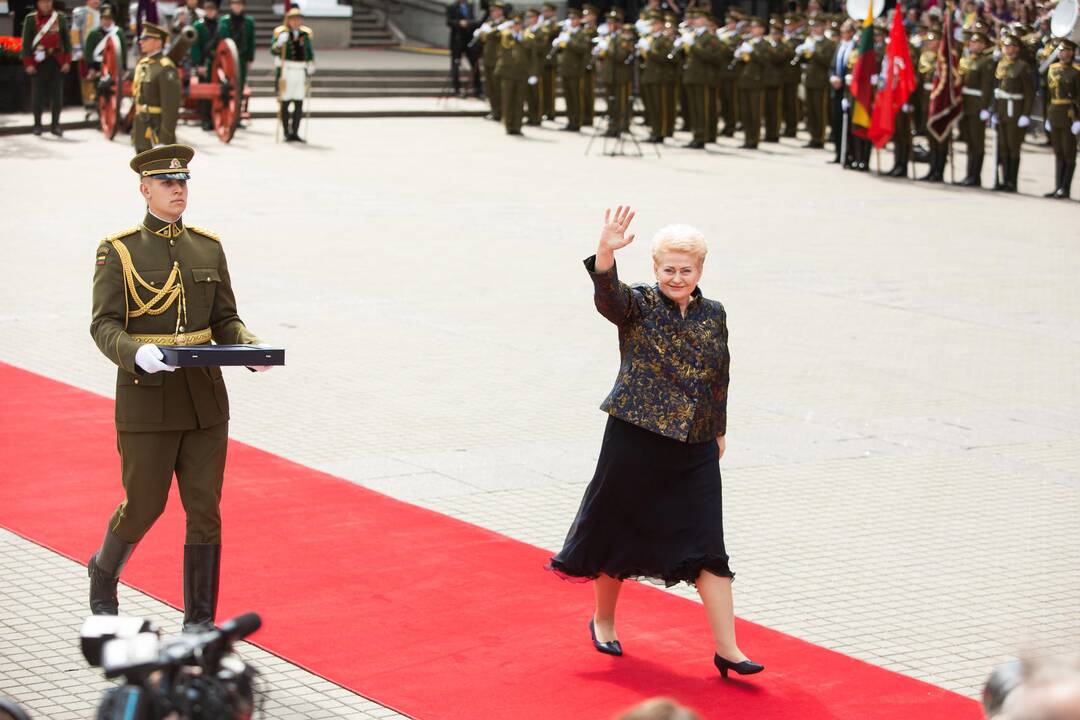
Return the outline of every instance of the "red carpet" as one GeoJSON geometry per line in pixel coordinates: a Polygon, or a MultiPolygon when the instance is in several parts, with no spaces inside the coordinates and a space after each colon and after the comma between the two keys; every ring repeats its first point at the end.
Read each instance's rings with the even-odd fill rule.
{"type": "MultiPolygon", "coordinates": [[[[709,632],[700,605],[629,582],[620,605],[620,636],[629,655],[617,660],[592,651],[585,626],[591,609],[591,586],[568,583],[542,570],[547,552],[438,514],[399,502],[234,441],[230,448],[224,509],[225,539],[220,617],[256,609],[265,619],[256,644],[350,689],[416,718],[606,719],[641,699],[663,694],[676,698],[710,718],[962,720],[981,716],[973,701],[747,622],[739,623],[740,644],[769,668],[751,681],[723,683],[712,667],[709,632]]],[[[99,543],[110,512],[121,497],[110,400],[0,363],[0,421],[4,430],[0,446],[0,525],[83,564],[99,543]]],[[[133,556],[124,581],[175,606],[181,603],[182,510],[175,490],[168,511],[133,556]]]]}

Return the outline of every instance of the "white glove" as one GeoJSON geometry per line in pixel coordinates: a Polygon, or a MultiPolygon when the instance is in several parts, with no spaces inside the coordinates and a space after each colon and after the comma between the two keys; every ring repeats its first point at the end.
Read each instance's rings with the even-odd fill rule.
{"type": "Polygon", "coordinates": [[[1049,120],[1048,119],[1044,121],[1044,126],[1045,130],[1047,133],[1051,132],[1051,125],[1049,120]]]}
{"type": "Polygon", "coordinates": [[[309,76],[314,75],[316,71],[316,68],[313,62],[308,62],[306,66],[306,71],[309,76]]]}
{"type": "Polygon", "coordinates": [[[528,84],[531,86],[535,85],[539,82],[537,76],[530,76],[528,79],[528,84]]]}
{"type": "Polygon", "coordinates": [[[1075,120],[1071,125],[1071,132],[1075,135],[1080,134],[1080,120],[1075,120]]]}
{"type": "Polygon", "coordinates": [[[996,113],[991,115],[991,124],[996,127],[999,123],[999,118],[997,114],[996,113]]]}
{"type": "Polygon", "coordinates": [[[147,374],[151,374],[163,371],[172,372],[177,368],[168,365],[163,362],[164,358],[163,354],[157,346],[153,344],[144,344],[137,349],[135,357],[135,364],[147,374]]]}
{"type": "Polygon", "coordinates": [[[1030,125],[1030,121],[1029,117],[1025,115],[1021,115],[1018,120],[1018,126],[1021,128],[1025,128],[1030,125]]]}
{"type": "Polygon", "coordinates": [[[637,49],[644,52],[649,50],[649,46],[648,41],[644,39],[640,39],[636,44],[637,49]]]}
{"type": "Polygon", "coordinates": [[[46,57],[44,50],[37,50],[34,54],[34,58],[37,63],[40,63],[44,61],[46,57]]]}
{"type": "Polygon", "coordinates": [[[683,43],[689,46],[694,46],[696,40],[696,36],[692,35],[688,35],[683,43]]]}
{"type": "Polygon", "coordinates": [[[979,120],[985,122],[990,118],[990,112],[986,109],[982,109],[979,113],[979,120]]]}
{"type": "Polygon", "coordinates": [[[876,86],[878,84],[879,80],[879,75],[877,74],[872,74],[870,80],[872,86],[876,86]]]}
{"type": "Polygon", "coordinates": [[[841,100],[842,111],[846,112],[850,110],[850,101],[846,97],[841,100]]]}
{"type": "Polygon", "coordinates": [[[737,55],[748,54],[753,52],[752,46],[748,43],[744,42],[737,48],[736,53],[737,55]]]}
{"type": "Polygon", "coordinates": [[[903,103],[901,110],[906,113],[910,113],[913,112],[913,107],[911,104],[905,103],[904,105],[903,103]]]}

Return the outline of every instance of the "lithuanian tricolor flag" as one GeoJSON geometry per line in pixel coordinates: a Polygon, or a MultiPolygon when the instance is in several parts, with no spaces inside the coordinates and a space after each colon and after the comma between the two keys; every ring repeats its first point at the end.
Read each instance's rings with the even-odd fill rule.
{"type": "Polygon", "coordinates": [[[853,133],[862,138],[868,138],[868,129],[871,122],[871,109],[873,94],[871,78],[876,72],[877,66],[874,47],[873,32],[873,2],[870,2],[857,50],[857,57],[850,85],[853,101],[852,115],[853,133]]]}

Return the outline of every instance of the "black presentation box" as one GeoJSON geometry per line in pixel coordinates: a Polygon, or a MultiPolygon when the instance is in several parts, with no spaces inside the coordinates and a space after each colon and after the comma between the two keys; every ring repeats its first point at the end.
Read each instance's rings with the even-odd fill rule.
{"type": "Polygon", "coordinates": [[[159,346],[166,364],[177,367],[240,366],[283,366],[285,362],[285,348],[263,347],[248,345],[206,345],[202,346],[159,346]]]}

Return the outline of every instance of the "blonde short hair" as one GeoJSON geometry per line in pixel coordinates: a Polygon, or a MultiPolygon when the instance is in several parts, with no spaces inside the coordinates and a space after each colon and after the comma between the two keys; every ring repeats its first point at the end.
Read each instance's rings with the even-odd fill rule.
{"type": "Polygon", "coordinates": [[[683,224],[673,224],[662,228],[654,235],[651,246],[652,256],[655,262],[659,262],[659,256],[664,253],[684,253],[695,257],[699,264],[703,263],[708,251],[708,247],[702,232],[691,226],[683,224]]]}

